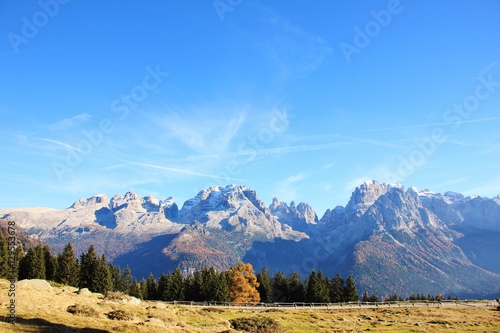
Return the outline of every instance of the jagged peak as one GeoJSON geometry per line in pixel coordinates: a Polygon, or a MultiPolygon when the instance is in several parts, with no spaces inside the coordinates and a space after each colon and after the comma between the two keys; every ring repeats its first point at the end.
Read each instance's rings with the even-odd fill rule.
{"type": "Polygon", "coordinates": [[[76,209],[79,208],[86,207],[92,205],[107,205],[109,204],[109,200],[106,194],[99,194],[86,198],[81,198],[73,203],[73,204],[70,208],[76,209]]]}

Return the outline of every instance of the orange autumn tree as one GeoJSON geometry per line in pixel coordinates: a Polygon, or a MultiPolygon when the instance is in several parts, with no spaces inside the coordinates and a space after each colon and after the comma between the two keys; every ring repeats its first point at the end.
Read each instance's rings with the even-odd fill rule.
{"type": "Polygon", "coordinates": [[[257,281],[252,265],[248,263],[244,264],[240,262],[228,270],[230,298],[231,298],[232,302],[239,303],[256,303],[260,302],[260,295],[257,289],[260,285],[257,281]]]}

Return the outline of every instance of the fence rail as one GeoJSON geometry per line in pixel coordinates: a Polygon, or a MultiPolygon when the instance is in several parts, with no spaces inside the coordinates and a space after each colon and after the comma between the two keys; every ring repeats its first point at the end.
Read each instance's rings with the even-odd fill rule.
{"type": "Polygon", "coordinates": [[[224,302],[213,302],[175,301],[157,301],[165,304],[180,305],[195,307],[203,307],[246,308],[288,308],[300,309],[311,308],[338,308],[375,307],[405,307],[428,306],[472,306],[476,307],[481,306],[485,307],[490,306],[496,306],[500,304],[494,300],[445,300],[437,301],[415,300],[410,300],[406,301],[396,301],[374,302],[352,302],[330,303],[307,303],[303,302],[281,303],[246,303],[224,302]]]}

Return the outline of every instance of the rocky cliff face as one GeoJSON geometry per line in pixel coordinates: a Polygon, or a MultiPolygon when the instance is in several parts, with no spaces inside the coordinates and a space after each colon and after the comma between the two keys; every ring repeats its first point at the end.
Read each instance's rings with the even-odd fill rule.
{"type": "Polygon", "coordinates": [[[299,203],[297,206],[293,200],[288,206],[285,202],[279,202],[277,198],[274,198],[273,201],[269,207],[270,213],[278,218],[281,222],[286,224],[290,226],[295,230],[306,232],[310,231],[316,226],[318,222],[318,218],[316,212],[306,203],[299,203]]]}
{"type": "Polygon", "coordinates": [[[280,223],[278,220],[257,196],[255,191],[242,186],[230,185],[226,187],[213,187],[199,192],[196,197],[185,202],[180,212],[180,222],[190,224],[197,221],[210,229],[214,229],[223,230],[229,233],[243,233],[251,239],[255,238],[271,240],[277,238],[296,240],[307,238],[306,234],[295,231],[290,226],[280,223]]]}

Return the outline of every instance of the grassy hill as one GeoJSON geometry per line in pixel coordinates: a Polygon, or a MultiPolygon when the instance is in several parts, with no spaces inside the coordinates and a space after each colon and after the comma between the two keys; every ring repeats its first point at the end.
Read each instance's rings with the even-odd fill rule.
{"type": "MultiPolygon", "coordinates": [[[[54,286],[47,290],[38,290],[25,287],[16,288],[16,304],[17,324],[13,325],[3,321],[0,322],[0,332],[125,332],[238,332],[231,327],[231,322],[245,324],[244,318],[258,319],[261,323],[268,324],[269,330],[262,330],[257,332],[356,332],[369,330],[373,332],[448,332],[452,331],[485,332],[495,332],[500,330],[499,313],[492,307],[455,306],[447,307],[428,306],[418,307],[382,307],[375,309],[360,308],[327,310],[311,309],[290,310],[284,309],[242,309],[230,308],[226,309],[193,307],[178,305],[168,305],[156,302],[141,302],[137,304],[124,304],[120,297],[110,297],[106,298],[99,294],[78,295],[75,288],[64,286],[54,286]]],[[[0,279],[0,297],[1,307],[0,316],[7,317],[8,293],[8,281],[0,279]]]]}

